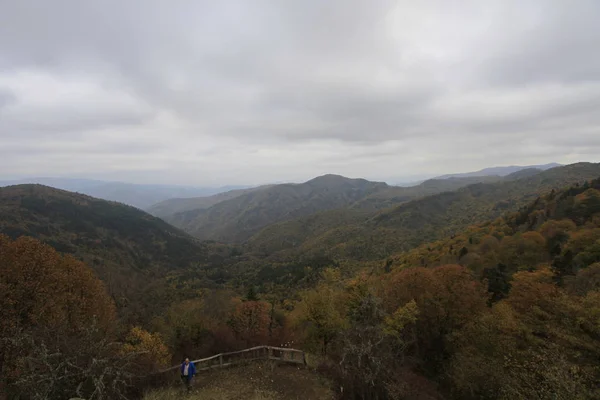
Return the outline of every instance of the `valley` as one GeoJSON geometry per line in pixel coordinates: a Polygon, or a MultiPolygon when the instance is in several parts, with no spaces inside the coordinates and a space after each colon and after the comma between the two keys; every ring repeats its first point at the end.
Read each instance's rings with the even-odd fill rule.
{"type": "MultiPolygon", "coordinates": [[[[147,369],[161,369],[192,353],[195,358],[260,345],[289,343],[316,357],[315,371],[298,373],[310,382],[321,374],[323,381],[308,383],[307,389],[327,398],[330,387],[343,387],[348,396],[371,391],[370,396],[400,393],[401,398],[468,398],[470,392],[489,399],[492,393],[503,393],[502,398],[529,397],[539,392],[522,381],[537,378],[561,399],[580,392],[583,398],[593,398],[597,367],[598,266],[600,262],[600,164],[580,163],[547,169],[525,169],[503,176],[466,177],[429,180],[413,187],[393,187],[384,183],[326,175],[301,184],[268,185],[200,198],[166,201],[149,208],[165,220],[130,206],[40,185],[17,185],[0,188],[0,235],[2,270],[0,286],[8,293],[0,305],[9,310],[25,295],[12,282],[36,288],[39,297],[50,291],[73,293],[60,308],[61,321],[82,321],[71,332],[71,322],[65,322],[63,335],[80,348],[86,340],[122,340],[121,353],[145,349],[148,355],[137,361],[147,369]],[[88,297],[60,277],[74,269],[93,291],[99,310],[89,305],[79,311],[69,304],[88,297]],[[15,275],[14,262],[26,269],[44,265],[44,275],[15,275]],[[104,316],[102,331],[87,332],[84,328],[100,313],[104,316]],[[512,355],[510,362],[498,363],[504,353],[512,355]],[[381,383],[370,387],[368,379],[381,383]]],[[[44,341],[34,345],[64,346],[32,321],[43,317],[49,327],[56,322],[44,309],[25,307],[0,326],[4,338],[18,330],[44,341]]],[[[136,397],[144,383],[135,379],[116,353],[107,353],[113,368],[119,368],[133,388],[111,376],[116,392],[136,397]]],[[[32,345],[16,342],[3,367],[8,377],[32,345]]],[[[264,392],[276,399],[286,387],[237,382],[252,396],[264,392]]],[[[38,388],[57,393],[89,378],[75,374],[70,380],[38,388]]],[[[226,387],[206,383],[199,393],[230,398],[226,387]]],[[[176,394],[166,388],[144,398],[168,399],[176,394]]],[[[251,372],[244,367],[222,373],[225,380],[251,372]]],[[[90,346],[89,352],[107,352],[105,348],[90,346]]],[[[275,379],[285,382],[285,373],[275,379]]]]}
{"type": "Polygon", "coordinates": [[[317,1],[0,1],[0,400],[600,400],[600,23],[600,1],[391,1],[387,0],[317,1]]]}
{"type": "Polygon", "coordinates": [[[166,221],[201,239],[210,239],[233,244],[242,244],[247,252],[275,260],[282,260],[321,256],[344,260],[370,261],[382,259],[393,253],[410,249],[425,241],[431,241],[453,234],[473,224],[491,220],[507,212],[515,210],[550,190],[584,182],[600,175],[599,164],[582,163],[545,170],[525,169],[500,177],[495,175],[489,176],[430,180],[413,187],[395,187],[375,183],[368,192],[357,192],[353,180],[346,180],[346,187],[340,183],[346,178],[336,177],[340,184],[328,187],[329,194],[323,194],[317,183],[328,177],[317,178],[305,184],[306,188],[298,188],[291,200],[284,196],[291,190],[285,185],[277,185],[238,197],[234,201],[226,200],[213,206],[164,217],[166,221]],[[304,194],[312,185],[318,189],[304,194]],[[330,195],[335,200],[324,200],[330,195]]]}

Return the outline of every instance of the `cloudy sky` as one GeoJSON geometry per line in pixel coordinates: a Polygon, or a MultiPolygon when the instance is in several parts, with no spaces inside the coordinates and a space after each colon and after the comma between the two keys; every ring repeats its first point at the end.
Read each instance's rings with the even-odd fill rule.
{"type": "Polygon", "coordinates": [[[468,171],[498,165],[600,160],[600,0],[465,0],[461,1],[315,0],[127,0],[0,0],[0,179],[33,176],[89,177],[139,182],[215,185],[299,181],[325,173],[392,181],[423,175],[468,171]]]}

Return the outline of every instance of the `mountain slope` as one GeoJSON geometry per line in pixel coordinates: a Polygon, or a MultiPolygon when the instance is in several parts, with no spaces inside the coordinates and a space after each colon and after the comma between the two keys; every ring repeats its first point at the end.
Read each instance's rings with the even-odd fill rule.
{"type": "Polygon", "coordinates": [[[485,168],[481,170],[472,172],[452,174],[448,174],[440,176],[434,179],[442,179],[464,177],[489,176],[504,176],[527,169],[533,169],[546,170],[557,167],[561,167],[561,164],[555,163],[550,163],[548,164],[539,165],[523,166],[513,166],[495,167],[485,168]]]}
{"type": "Polygon", "coordinates": [[[506,179],[499,176],[476,176],[472,177],[464,177],[441,179],[429,179],[417,185],[405,187],[399,186],[393,186],[370,195],[350,206],[354,209],[369,211],[373,211],[380,210],[412,200],[423,197],[448,191],[452,191],[476,183],[488,183],[500,181],[506,179]]]}
{"type": "MultiPolygon", "coordinates": [[[[449,190],[453,190],[477,182],[493,182],[503,179],[499,177],[478,177],[456,178],[441,180],[430,180],[413,187],[395,187],[380,183],[357,179],[350,179],[334,175],[326,175],[301,184],[285,184],[249,189],[244,192],[239,191],[229,192],[198,200],[197,204],[219,202],[213,205],[170,215],[160,215],[165,220],[200,238],[218,240],[228,242],[242,242],[264,227],[308,215],[325,213],[330,210],[350,208],[355,210],[352,215],[379,210],[417,198],[449,190]],[[219,199],[233,196],[233,199],[219,201],[219,199]]],[[[192,205],[196,200],[190,200],[189,204],[184,200],[171,203],[167,201],[167,207],[192,205]]]]}
{"type": "Polygon", "coordinates": [[[482,177],[474,177],[439,179],[428,180],[418,185],[407,187],[388,187],[364,198],[346,208],[342,208],[320,212],[308,216],[281,222],[270,225],[251,237],[247,243],[250,248],[263,255],[269,255],[282,250],[299,246],[312,237],[317,238],[337,227],[348,227],[352,233],[352,227],[361,224],[380,211],[417,199],[443,192],[456,190],[474,183],[495,182],[510,179],[510,177],[486,176],[482,177]]]}
{"type": "Polygon", "coordinates": [[[447,192],[411,201],[379,212],[360,214],[339,210],[335,216],[331,212],[269,226],[248,240],[247,246],[251,250],[261,254],[279,253],[270,256],[276,258],[323,255],[330,257],[359,260],[380,259],[397,252],[410,249],[424,242],[450,235],[471,225],[497,217],[508,211],[514,211],[543,193],[600,177],[600,164],[580,163],[552,169],[516,180],[476,184],[451,192],[447,192]]]}
{"type": "Polygon", "coordinates": [[[148,213],[161,218],[168,217],[171,215],[187,211],[202,209],[208,208],[218,203],[236,198],[245,194],[251,193],[255,191],[264,189],[270,186],[258,186],[260,187],[231,190],[209,196],[184,198],[173,198],[162,201],[153,205],[146,210],[148,213]]]}
{"type": "Polygon", "coordinates": [[[104,281],[120,307],[125,307],[147,287],[171,272],[184,270],[193,266],[206,265],[221,261],[214,249],[159,219],[133,207],[39,185],[19,185],[0,188],[0,232],[14,238],[23,235],[32,236],[51,245],[60,252],[70,253],[86,262],[104,281]]]}
{"type": "Polygon", "coordinates": [[[167,185],[135,184],[129,183],[84,179],[54,178],[32,178],[28,179],[5,181],[0,181],[0,186],[9,186],[24,184],[39,184],[73,192],[81,193],[98,198],[111,201],[116,201],[134,206],[141,209],[145,209],[159,202],[172,198],[194,197],[201,196],[208,196],[236,188],[232,187],[214,188],[208,188],[187,186],[167,185]]]}
{"type": "Polygon", "coordinates": [[[301,217],[319,212],[348,206],[369,195],[388,188],[388,184],[368,181],[361,179],[350,179],[335,175],[325,175],[301,184],[284,184],[271,186],[250,192],[229,200],[221,202],[207,209],[192,210],[166,217],[167,221],[201,239],[210,239],[228,242],[242,242],[266,226],[281,221],[301,217]]]}
{"type": "Polygon", "coordinates": [[[390,257],[395,267],[419,266],[435,266],[445,264],[460,263],[479,273],[486,267],[494,269],[499,263],[503,264],[506,273],[513,273],[517,271],[535,267],[540,264],[568,267],[568,269],[554,271],[559,274],[573,275],[580,269],[600,261],[600,178],[565,189],[553,191],[526,204],[517,211],[506,214],[499,218],[477,225],[473,225],[459,233],[390,257]],[[561,264],[567,257],[570,262],[561,264]],[[530,234],[537,231],[541,236],[530,234]]]}

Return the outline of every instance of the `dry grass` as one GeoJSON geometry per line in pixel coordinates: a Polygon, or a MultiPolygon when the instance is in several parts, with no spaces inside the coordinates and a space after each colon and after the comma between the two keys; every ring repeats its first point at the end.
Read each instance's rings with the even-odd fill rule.
{"type": "Polygon", "coordinates": [[[179,400],[183,398],[191,400],[326,400],[335,399],[329,383],[308,369],[285,365],[273,368],[267,363],[259,363],[233,368],[199,373],[195,379],[193,390],[188,396],[183,385],[151,392],[145,396],[143,400],[179,400]]]}
{"type": "MultiPolygon", "coordinates": [[[[229,389],[214,389],[208,388],[196,390],[188,395],[183,388],[174,389],[174,388],[152,392],[144,397],[144,400],[180,400],[184,398],[191,400],[227,400],[240,398],[233,387],[229,389]]],[[[248,400],[272,400],[283,399],[276,394],[277,393],[269,392],[255,391],[250,397],[244,397],[248,400]]]]}

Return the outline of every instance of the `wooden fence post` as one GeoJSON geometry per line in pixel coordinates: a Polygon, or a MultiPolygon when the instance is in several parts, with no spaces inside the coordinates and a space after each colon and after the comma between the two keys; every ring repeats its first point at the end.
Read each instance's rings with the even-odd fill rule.
{"type": "MultiPolygon", "coordinates": [[[[305,353],[301,350],[268,346],[258,346],[244,350],[226,353],[221,353],[207,358],[191,361],[197,365],[197,370],[205,370],[217,367],[223,367],[240,363],[245,360],[252,361],[250,360],[269,359],[274,361],[289,362],[297,364],[302,363],[307,366],[307,358],[305,353]],[[229,357],[226,364],[224,360],[224,356],[229,357]]],[[[160,371],[162,373],[179,369],[179,365],[174,366],[160,371]]]]}

